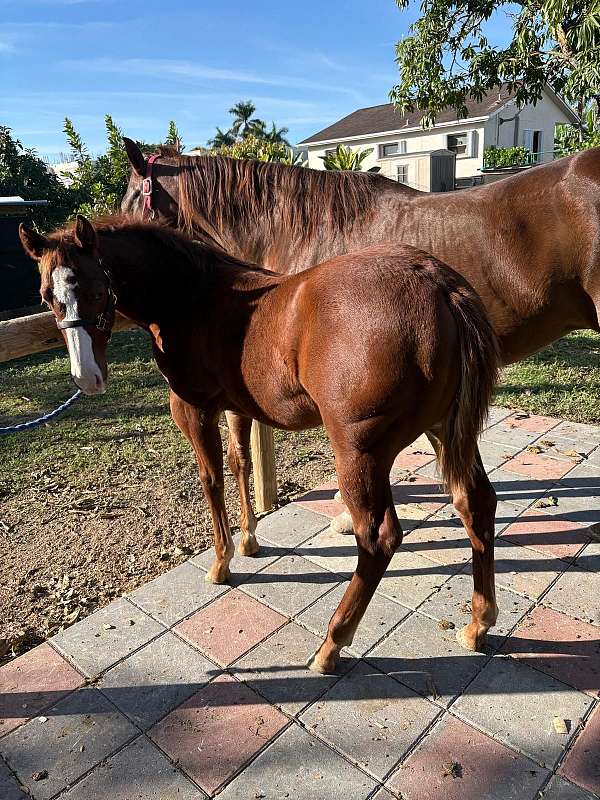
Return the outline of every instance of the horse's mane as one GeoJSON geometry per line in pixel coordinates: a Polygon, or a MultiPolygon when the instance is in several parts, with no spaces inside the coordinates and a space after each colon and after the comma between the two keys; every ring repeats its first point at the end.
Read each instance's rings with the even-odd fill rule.
{"type": "Polygon", "coordinates": [[[291,165],[210,155],[192,157],[179,155],[177,162],[179,169],[179,202],[180,228],[193,235],[208,222],[213,229],[224,233],[235,228],[243,232],[255,232],[258,227],[289,236],[295,241],[304,241],[326,226],[336,232],[349,231],[357,224],[368,225],[376,209],[376,201],[382,190],[394,185],[381,175],[352,172],[317,170],[291,165]]]}

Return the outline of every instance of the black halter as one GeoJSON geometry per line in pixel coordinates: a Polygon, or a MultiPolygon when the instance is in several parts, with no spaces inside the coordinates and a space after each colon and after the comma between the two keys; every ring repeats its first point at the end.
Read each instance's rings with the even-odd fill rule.
{"type": "Polygon", "coordinates": [[[56,319],[56,324],[59,330],[82,327],[93,327],[106,334],[110,337],[112,326],[111,318],[113,317],[116,306],[117,298],[113,290],[110,275],[104,267],[101,259],[99,262],[107,279],[107,299],[105,307],[102,312],[94,318],[79,318],[71,320],[60,320],[56,319]]]}

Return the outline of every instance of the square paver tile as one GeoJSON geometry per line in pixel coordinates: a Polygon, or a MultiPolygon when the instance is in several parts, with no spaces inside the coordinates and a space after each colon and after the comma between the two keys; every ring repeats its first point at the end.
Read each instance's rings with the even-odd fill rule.
{"type": "MultiPolygon", "coordinates": [[[[360,657],[370,650],[377,642],[410,613],[410,610],[376,593],[371,600],[355,634],[353,643],[345,649],[353,655],[360,657]]],[[[318,635],[324,638],[327,632],[329,622],[334,612],[338,606],[349,584],[345,582],[332,591],[322,597],[313,605],[297,617],[297,621],[307,627],[318,635]]]]}
{"type": "Polygon", "coordinates": [[[0,737],[30,718],[36,716],[70,692],[83,684],[84,678],[45,642],[0,668],[0,737]]]}
{"type": "Polygon", "coordinates": [[[418,527],[431,515],[431,510],[421,505],[414,503],[410,504],[400,503],[395,503],[395,509],[401,529],[405,535],[409,532],[418,527]]]}
{"type": "Polygon", "coordinates": [[[496,584],[534,600],[539,598],[548,587],[567,566],[567,563],[556,558],[546,556],[524,547],[503,542],[501,538],[496,540],[495,557],[496,584]]]}
{"type": "Polygon", "coordinates": [[[567,781],[557,775],[554,775],[544,790],[541,796],[541,800],[595,800],[595,796],[567,781]]]}
{"type": "Polygon", "coordinates": [[[368,772],[381,781],[440,713],[440,709],[391,678],[361,661],[354,668],[329,690],[327,694],[302,714],[301,720],[312,732],[329,743],[368,772]]]}
{"type": "MultiPolygon", "coordinates": [[[[309,670],[306,663],[323,642],[322,638],[292,622],[290,622],[233,665],[232,670],[238,678],[251,686],[270,702],[280,707],[289,714],[295,714],[324,693],[338,678],[334,675],[323,675],[309,670]]],[[[338,675],[346,671],[352,663],[349,659],[342,657],[337,668],[338,675]]]]}
{"type": "Polygon", "coordinates": [[[416,612],[404,622],[367,655],[367,660],[379,669],[421,694],[446,706],[472,679],[483,667],[488,659],[486,655],[465,650],[456,640],[455,630],[441,630],[435,621],[416,612]]]}
{"type": "Polygon", "coordinates": [[[87,772],[91,768],[138,734],[137,729],[109,703],[97,689],[86,688],[78,690],[65,698],[48,711],[44,717],[32,719],[0,740],[0,751],[21,781],[35,798],[46,800],[87,772]],[[32,775],[47,770],[47,778],[36,781],[32,775]]]}
{"type": "Polygon", "coordinates": [[[309,538],[313,536],[329,524],[329,519],[320,514],[315,513],[296,504],[292,503],[264,517],[259,521],[256,533],[260,537],[278,545],[292,548],[309,538]]]}
{"type": "Polygon", "coordinates": [[[574,783],[600,796],[600,760],[598,756],[600,737],[600,707],[596,707],[595,711],[586,722],[585,726],[559,770],[560,774],[574,783]]]}
{"type": "Polygon", "coordinates": [[[416,608],[443,585],[448,578],[454,573],[450,567],[435,562],[418,554],[401,549],[394,554],[380,583],[377,592],[412,609],[416,608]]]}
{"type": "Polygon", "coordinates": [[[88,677],[95,677],[164,631],[164,627],[144,613],[124,598],[120,598],[52,638],[52,644],[71,661],[88,677]]]}
{"type": "Polygon", "coordinates": [[[156,639],[108,671],[100,681],[99,688],[126,716],[142,729],[147,728],[211,680],[220,670],[195,650],[169,632],[156,639]]]}
{"type": "MultiPolygon", "coordinates": [[[[257,554],[253,556],[243,556],[238,553],[237,546],[241,537],[238,535],[233,538],[236,547],[233,558],[230,564],[231,576],[228,586],[238,586],[246,582],[255,574],[273,563],[281,557],[289,552],[289,548],[276,545],[262,538],[258,537],[260,548],[257,554]]],[[[209,570],[215,559],[214,547],[212,547],[190,560],[193,564],[205,571],[209,570]]]]}
{"type": "Polygon", "coordinates": [[[600,573],[600,541],[594,540],[587,544],[579,554],[575,562],[575,566],[594,572],[600,573]]]}
{"type": "Polygon", "coordinates": [[[338,486],[337,482],[331,481],[318,486],[309,492],[295,499],[294,503],[315,513],[331,518],[335,517],[344,512],[346,508],[344,504],[336,501],[334,497],[338,490],[338,486]]]}
{"type": "Polygon", "coordinates": [[[509,501],[498,499],[495,518],[495,534],[498,535],[509,525],[518,519],[525,512],[524,508],[509,501]]]}
{"type": "Polygon", "coordinates": [[[316,738],[294,724],[252,762],[219,796],[223,800],[249,800],[254,797],[266,800],[280,800],[284,798],[308,800],[332,800],[337,797],[346,800],[366,800],[377,786],[374,781],[316,738]]]}
{"type": "Polygon", "coordinates": [[[519,448],[514,446],[481,440],[478,448],[486,471],[490,471],[500,466],[513,457],[519,452],[519,448]]]}
{"type": "Polygon", "coordinates": [[[178,771],[158,749],[145,738],[141,736],[115,755],[100,764],[88,775],[71,789],[61,796],[65,800],[168,800],[201,800],[207,796],[178,771]]]}
{"type": "Polygon", "coordinates": [[[516,412],[502,421],[510,428],[517,428],[529,432],[543,434],[556,427],[562,421],[558,418],[536,415],[531,415],[526,412],[516,412]]]}
{"type": "Polygon", "coordinates": [[[456,719],[447,715],[419,745],[402,766],[387,783],[394,791],[399,792],[404,800],[513,800],[534,800],[548,773],[530,760],[456,719]],[[456,763],[456,776],[448,775],[448,766],[456,763]]]}
{"type": "Polygon", "coordinates": [[[449,502],[449,497],[438,481],[419,475],[411,475],[406,479],[397,481],[391,485],[393,501],[397,505],[415,505],[428,514],[434,513],[449,502]]]}
{"type": "Polygon", "coordinates": [[[560,460],[536,453],[524,450],[508,461],[503,466],[503,471],[512,472],[534,479],[557,481],[572,469],[573,464],[569,461],[560,460]]]}
{"type": "Polygon", "coordinates": [[[513,414],[513,410],[499,406],[494,405],[489,408],[488,412],[488,416],[484,424],[486,429],[502,421],[513,414]]]}
{"type": "Polygon", "coordinates": [[[504,446],[509,445],[520,450],[531,444],[541,434],[538,432],[528,431],[523,428],[508,424],[508,418],[506,418],[495,425],[485,429],[481,437],[482,441],[495,443],[504,446]]]}
{"type": "Polygon", "coordinates": [[[287,718],[276,709],[266,703],[248,687],[223,674],[190,698],[149,731],[150,738],[196,783],[209,794],[215,791],[234,775],[237,771],[269,742],[288,722],[287,718]]]}
{"type": "Polygon", "coordinates": [[[204,579],[205,573],[190,563],[186,562],[145,584],[130,594],[129,598],[144,611],[168,627],[172,626],[218,597],[228,590],[229,586],[207,583],[204,579]]]}
{"type": "Polygon", "coordinates": [[[600,596],[600,574],[582,570],[574,564],[563,574],[543,599],[543,604],[564,612],[569,615],[600,627],[600,604],[598,600],[600,596]]]}
{"type": "Polygon", "coordinates": [[[229,585],[215,585],[204,580],[205,573],[188,561],[174,568],[143,585],[128,595],[128,598],[146,613],[159,621],[166,627],[170,627],[229,590],[229,585]]]}
{"type": "Polygon", "coordinates": [[[356,569],[358,558],[358,551],[354,535],[342,534],[328,527],[306,542],[296,548],[296,553],[323,568],[349,578],[356,569]]]}
{"type": "Polygon", "coordinates": [[[435,454],[431,452],[432,448],[424,450],[417,446],[412,445],[401,451],[396,457],[393,463],[392,470],[392,475],[398,471],[418,471],[427,464],[435,460],[435,454]]]}
{"type": "Polygon", "coordinates": [[[578,721],[585,713],[593,701],[589,696],[573,690],[550,676],[508,657],[496,656],[483,669],[453,706],[453,711],[464,719],[503,742],[534,759],[543,766],[553,768],[577,729],[578,721]],[[569,731],[566,735],[557,734],[552,723],[555,716],[565,720],[569,731]]]}
{"type": "Polygon", "coordinates": [[[510,541],[541,553],[565,559],[572,559],[589,540],[586,528],[578,523],[566,520],[558,519],[547,513],[533,509],[530,509],[502,531],[502,539],[510,541]]]}
{"type": "Polygon", "coordinates": [[[600,523],[600,470],[596,466],[583,463],[572,469],[564,479],[548,493],[558,499],[558,505],[551,513],[559,515],[563,518],[572,519],[584,525],[594,525],[600,523]]]}
{"type": "Polygon", "coordinates": [[[600,432],[597,426],[587,424],[568,421],[563,421],[551,432],[556,436],[566,438],[575,442],[580,441],[585,444],[589,443],[596,446],[600,445],[600,432]]]}
{"type": "Polygon", "coordinates": [[[217,663],[226,666],[250,649],[286,622],[287,618],[269,608],[250,596],[235,589],[176,626],[174,630],[217,663]]]}
{"type": "MultiPolygon", "coordinates": [[[[435,620],[453,624],[455,633],[466,624],[471,623],[471,601],[473,590],[473,578],[471,572],[464,572],[454,576],[434,594],[419,608],[419,612],[431,617],[435,620]]],[[[499,613],[496,624],[488,633],[488,643],[492,649],[497,649],[508,634],[532,607],[532,601],[501,587],[497,587],[496,596],[499,613]]]]}
{"type": "Polygon", "coordinates": [[[499,502],[507,502],[514,506],[518,506],[524,509],[528,507],[555,486],[555,481],[540,479],[531,479],[515,473],[507,472],[504,467],[489,472],[489,478],[493,485],[499,502]]]}
{"type": "Polygon", "coordinates": [[[27,796],[20,786],[4,761],[0,758],[0,797],[4,800],[27,800],[27,796]]]}
{"type": "Polygon", "coordinates": [[[249,583],[243,586],[243,590],[265,604],[289,617],[294,616],[316,601],[320,596],[340,582],[341,578],[316,564],[296,555],[288,555],[256,574],[249,583]]]}
{"type": "Polygon", "coordinates": [[[420,554],[437,562],[448,566],[454,569],[459,569],[471,559],[471,547],[470,542],[462,524],[452,507],[448,506],[427,519],[423,524],[406,535],[401,546],[400,550],[420,554]]]}
{"type": "Polygon", "coordinates": [[[503,652],[551,675],[581,691],[596,696],[600,696],[600,633],[596,627],[575,619],[543,606],[538,606],[524,619],[503,646],[503,652]]]}

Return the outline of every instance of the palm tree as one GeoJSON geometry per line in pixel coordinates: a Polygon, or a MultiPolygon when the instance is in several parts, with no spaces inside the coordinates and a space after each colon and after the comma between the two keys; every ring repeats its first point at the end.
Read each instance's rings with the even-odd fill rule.
{"type": "Polygon", "coordinates": [[[218,149],[225,146],[230,146],[234,144],[236,140],[231,131],[222,131],[217,125],[217,131],[214,137],[208,141],[208,145],[213,149],[218,149]]]}
{"type": "Polygon", "coordinates": [[[290,144],[286,137],[289,131],[290,130],[286,127],[277,128],[275,122],[272,122],[271,130],[265,133],[264,138],[273,143],[279,143],[284,144],[289,147],[290,144]]]}
{"type": "MultiPolygon", "coordinates": [[[[373,152],[372,148],[364,150],[358,150],[354,151],[349,147],[345,147],[339,144],[334,152],[327,153],[326,155],[320,157],[323,161],[326,170],[355,171],[361,171],[363,162],[368,155],[373,152]]],[[[371,167],[367,172],[379,172],[380,167],[371,167]]]]}
{"type": "Polygon", "coordinates": [[[234,116],[234,121],[230,129],[232,134],[236,137],[244,138],[252,132],[253,126],[260,124],[260,120],[251,118],[256,109],[251,100],[237,102],[228,112],[234,116]]]}

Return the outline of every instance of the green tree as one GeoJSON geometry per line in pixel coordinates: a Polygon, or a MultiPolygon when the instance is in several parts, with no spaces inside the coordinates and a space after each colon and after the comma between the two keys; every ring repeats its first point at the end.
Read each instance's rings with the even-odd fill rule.
{"type": "Polygon", "coordinates": [[[222,147],[217,150],[217,154],[237,158],[286,163],[298,163],[298,160],[294,158],[293,152],[287,145],[282,142],[273,142],[266,139],[257,137],[253,135],[249,135],[231,145],[222,147]]]}
{"type": "Polygon", "coordinates": [[[252,116],[257,109],[251,100],[237,102],[228,112],[233,115],[234,119],[230,131],[235,138],[244,138],[248,135],[253,134],[256,126],[260,126],[262,121],[252,116]]]}
{"type": "Polygon", "coordinates": [[[584,113],[582,117],[582,124],[578,126],[567,124],[558,124],[555,135],[555,151],[557,156],[562,156],[594,147],[600,147],[600,127],[599,114],[596,105],[589,107],[584,113]]]}
{"type": "Polygon", "coordinates": [[[184,145],[177,126],[175,121],[171,120],[168,124],[168,131],[166,139],[165,144],[176,148],[179,153],[182,153],[184,149],[184,145]]]}
{"type": "MultiPolygon", "coordinates": [[[[362,150],[353,150],[349,147],[339,144],[334,152],[328,153],[320,157],[323,162],[326,170],[355,171],[361,171],[364,160],[373,152],[373,148],[362,150]]],[[[379,172],[380,167],[372,167],[367,172],[379,172]]]]}
{"type": "Polygon", "coordinates": [[[39,229],[45,231],[50,230],[65,221],[72,212],[77,200],[76,194],[64,186],[58,178],[36,154],[33,149],[25,148],[19,140],[13,137],[10,128],[0,125],[0,196],[19,196],[29,200],[48,200],[48,205],[35,208],[31,211],[32,220],[39,229]]]}
{"type": "MultiPolygon", "coordinates": [[[[466,99],[480,100],[488,90],[507,84],[519,106],[540,100],[544,86],[549,85],[582,113],[588,102],[600,99],[600,5],[598,0],[523,0],[517,3],[507,0],[422,0],[420,18],[410,27],[409,34],[396,45],[399,81],[389,95],[402,112],[424,110],[423,125],[432,124],[442,108],[454,107],[461,118],[467,115],[466,99]],[[487,25],[493,14],[500,14],[511,35],[507,46],[492,45],[487,36],[487,25]]],[[[395,0],[401,9],[407,8],[411,0],[395,0]]]]}
{"type": "Polygon", "coordinates": [[[208,145],[213,149],[217,149],[234,145],[236,140],[235,136],[229,131],[222,131],[220,127],[217,126],[217,131],[214,137],[208,141],[208,145]]]}

